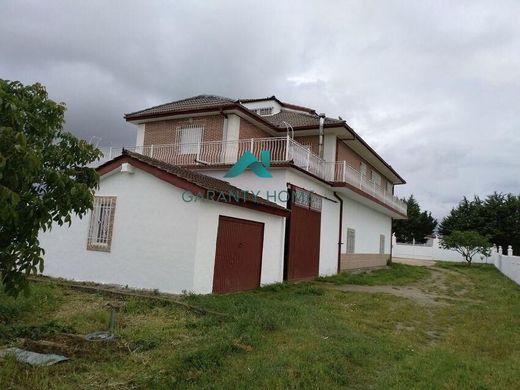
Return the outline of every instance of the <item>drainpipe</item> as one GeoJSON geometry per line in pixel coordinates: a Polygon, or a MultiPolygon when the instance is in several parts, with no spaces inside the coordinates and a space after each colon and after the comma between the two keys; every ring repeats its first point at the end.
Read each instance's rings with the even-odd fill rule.
{"type": "Polygon", "coordinates": [[[343,212],[343,201],[341,197],[335,192],[334,191],[334,196],[338,199],[340,206],[339,230],[338,245],[338,252],[337,269],[337,273],[340,273],[341,269],[341,256],[342,236],[343,212]]]}
{"type": "Polygon", "coordinates": [[[323,113],[319,115],[319,157],[323,158],[323,152],[324,134],[324,130],[325,114],[323,113]]]}

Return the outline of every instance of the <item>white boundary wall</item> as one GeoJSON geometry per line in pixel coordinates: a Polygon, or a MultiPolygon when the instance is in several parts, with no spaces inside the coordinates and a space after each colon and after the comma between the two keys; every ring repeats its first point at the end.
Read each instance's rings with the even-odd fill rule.
{"type": "MultiPolygon", "coordinates": [[[[396,243],[395,236],[392,236],[392,257],[397,258],[405,258],[421,260],[440,261],[465,262],[464,256],[455,251],[441,248],[440,243],[440,239],[434,238],[431,245],[416,244],[416,245],[400,243],[396,243]]],[[[491,257],[487,258],[481,258],[478,254],[473,257],[473,263],[493,263],[493,259],[491,257]]]]}
{"type": "Polygon", "coordinates": [[[520,285],[520,256],[507,256],[499,254],[495,254],[494,265],[506,276],[512,280],[516,283],[520,285]]]}
{"type": "MultiPolygon", "coordinates": [[[[392,239],[392,257],[397,258],[414,259],[418,260],[437,261],[465,262],[465,259],[458,253],[452,250],[447,250],[440,247],[440,240],[436,237],[430,245],[416,245],[397,243],[393,234],[392,239]]],[[[520,285],[520,256],[513,256],[513,252],[511,246],[508,247],[508,255],[504,255],[501,247],[497,248],[494,246],[491,251],[491,256],[483,258],[477,254],[473,258],[472,262],[477,263],[485,263],[492,264],[506,276],[516,283],[520,285]]]]}

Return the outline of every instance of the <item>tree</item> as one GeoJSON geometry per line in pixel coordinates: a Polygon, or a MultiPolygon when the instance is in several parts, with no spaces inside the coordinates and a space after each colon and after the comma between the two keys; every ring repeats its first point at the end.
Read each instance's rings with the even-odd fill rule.
{"type": "Polygon", "coordinates": [[[512,194],[495,193],[483,200],[476,196],[471,201],[464,197],[457,207],[453,208],[448,216],[444,218],[440,226],[440,231],[442,235],[447,235],[456,230],[463,231],[472,230],[488,237],[492,242],[505,248],[510,244],[515,248],[520,249],[520,196],[516,196],[512,194]]]}
{"type": "Polygon", "coordinates": [[[65,106],[49,99],[44,87],[39,84],[24,86],[20,82],[0,80],[0,279],[3,289],[12,296],[17,296],[21,290],[29,291],[27,276],[43,272],[44,264],[42,256],[45,251],[39,246],[38,235],[40,231],[50,229],[53,223],[70,225],[72,213],[83,216],[93,206],[93,191],[98,185],[98,176],[95,170],[86,166],[100,157],[100,151],[82,140],[63,130],[65,106]]]}
{"type": "Polygon", "coordinates": [[[490,249],[491,245],[486,237],[481,235],[477,232],[473,231],[454,231],[450,234],[443,237],[441,245],[444,248],[454,250],[462,255],[470,266],[474,256],[478,253],[487,257],[490,255],[490,249]]]}
{"type": "Polygon", "coordinates": [[[392,224],[392,228],[396,235],[397,240],[400,242],[412,242],[415,238],[415,242],[422,243],[426,242],[425,237],[433,233],[437,225],[437,220],[431,216],[431,212],[425,211],[421,211],[419,204],[412,195],[407,199],[405,200],[408,206],[407,210],[408,220],[394,220],[392,224]]]}

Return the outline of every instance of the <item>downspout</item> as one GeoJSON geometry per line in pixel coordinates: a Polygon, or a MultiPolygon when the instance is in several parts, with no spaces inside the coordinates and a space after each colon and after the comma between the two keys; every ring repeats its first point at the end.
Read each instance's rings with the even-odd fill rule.
{"type": "Polygon", "coordinates": [[[335,192],[334,191],[334,196],[339,200],[340,208],[339,227],[338,248],[337,272],[338,273],[342,272],[341,271],[341,255],[342,239],[343,211],[343,201],[341,197],[335,192]]]}
{"type": "Polygon", "coordinates": [[[325,113],[324,115],[323,113],[319,115],[319,149],[318,153],[319,157],[323,158],[323,151],[324,135],[324,131],[325,113]]]}

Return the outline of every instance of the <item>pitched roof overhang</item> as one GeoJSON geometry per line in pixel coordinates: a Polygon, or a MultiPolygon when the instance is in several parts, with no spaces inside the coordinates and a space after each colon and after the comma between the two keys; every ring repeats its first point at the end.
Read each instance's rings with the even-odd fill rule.
{"type": "Polygon", "coordinates": [[[214,201],[221,202],[235,206],[242,207],[283,217],[288,217],[290,214],[290,210],[255,195],[246,193],[242,190],[224,181],[204,175],[148,157],[124,150],[123,154],[99,166],[96,170],[102,176],[117,169],[124,163],[129,163],[133,166],[156,177],[174,186],[190,192],[194,195],[199,196],[214,201]],[[238,200],[236,194],[240,193],[244,196],[238,200]]]}

